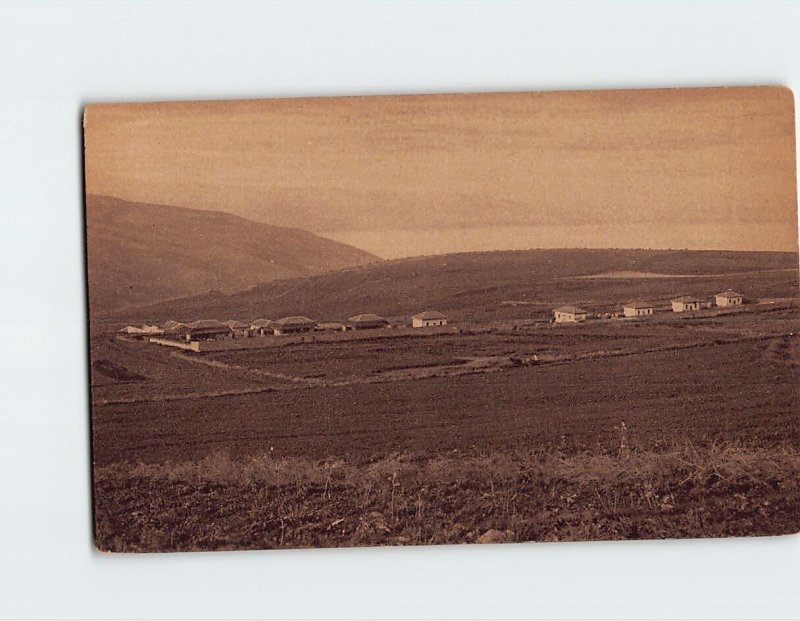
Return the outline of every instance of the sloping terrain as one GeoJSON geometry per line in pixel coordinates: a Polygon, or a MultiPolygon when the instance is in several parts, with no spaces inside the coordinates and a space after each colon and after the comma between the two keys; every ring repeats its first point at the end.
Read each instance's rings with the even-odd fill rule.
{"type": "Polygon", "coordinates": [[[143,307],[109,317],[118,321],[158,321],[204,317],[235,317],[245,319],[301,314],[320,320],[347,317],[360,312],[373,312],[385,316],[403,316],[432,308],[449,314],[452,319],[502,319],[510,313],[520,317],[520,307],[531,313],[549,312],[553,304],[579,304],[597,310],[621,305],[637,298],[666,304],[671,296],[685,294],[707,297],[731,287],[750,297],[798,296],[798,268],[796,253],[701,251],[601,250],[570,250],[540,250],[467,253],[386,261],[301,279],[290,279],[261,284],[248,290],[228,295],[215,293],[143,307]],[[664,278],[619,278],[611,280],[573,277],[629,271],[666,274],[664,278]]]}
{"type": "Polygon", "coordinates": [[[267,281],[311,275],[376,261],[376,257],[347,245],[319,237],[306,231],[254,222],[226,213],[129,202],[115,198],[89,195],[86,204],[90,312],[94,315],[134,304],[142,304],[214,291],[233,292],[267,281]]]}

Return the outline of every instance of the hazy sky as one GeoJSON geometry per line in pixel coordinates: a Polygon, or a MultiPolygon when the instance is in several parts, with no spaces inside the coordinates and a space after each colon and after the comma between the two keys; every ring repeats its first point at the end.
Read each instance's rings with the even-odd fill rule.
{"type": "Polygon", "coordinates": [[[785,88],[749,88],[377,97],[90,106],[85,121],[87,191],[133,200],[228,211],[253,219],[311,230],[362,247],[384,257],[496,248],[563,247],[669,247],[796,250],[797,246],[793,97],[785,88]]]}

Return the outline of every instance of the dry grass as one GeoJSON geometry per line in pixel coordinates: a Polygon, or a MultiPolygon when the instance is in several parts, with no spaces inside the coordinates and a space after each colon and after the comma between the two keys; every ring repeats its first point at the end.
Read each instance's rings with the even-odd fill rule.
{"type": "Polygon", "coordinates": [[[219,451],[197,462],[149,464],[117,464],[96,470],[97,546],[108,551],[136,551],[451,543],[463,542],[659,538],[796,533],[800,524],[800,453],[790,445],[755,450],[731,443],[719,444],[666,443],[656,451],[631,448],[626,428],[619,427],[619,446],[605,454],[521,451],[465,455],[457,452],[425,458],[403,453],[363,465],[338,460],[276,459],[267,454],[238,461],[219,451]]]}

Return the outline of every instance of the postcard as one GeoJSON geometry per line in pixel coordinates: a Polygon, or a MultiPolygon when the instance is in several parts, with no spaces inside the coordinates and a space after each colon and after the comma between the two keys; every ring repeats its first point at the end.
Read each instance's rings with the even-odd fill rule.
{"type": "Polygon", "coordinates": [[[105,552],[137,552],[719,537],[791,534],[800,531],[800,303],[794,102],[788,88],[754,87],[316,98],[87,105],[84,117],[85,189],[94,515],[97,547],[105,552]]]}

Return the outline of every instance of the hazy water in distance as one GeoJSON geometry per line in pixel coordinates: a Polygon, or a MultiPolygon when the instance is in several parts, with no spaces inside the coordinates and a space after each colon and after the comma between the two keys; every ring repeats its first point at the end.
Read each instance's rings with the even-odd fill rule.
{"type": "Polygon", "coordinates": [[[624,225],[590,225],[496,226],[450,229],[400,229],[315,231],[319,235],[354,246],[386,259],[459,252],[545,248],[641,248],[664,249],[759,250],[798,251],[797,226],[792,224],[768,224],[748,223],[735,228],[731,226],[686,224],[655,227],[651,224],[634,224],[624,225]]]}

